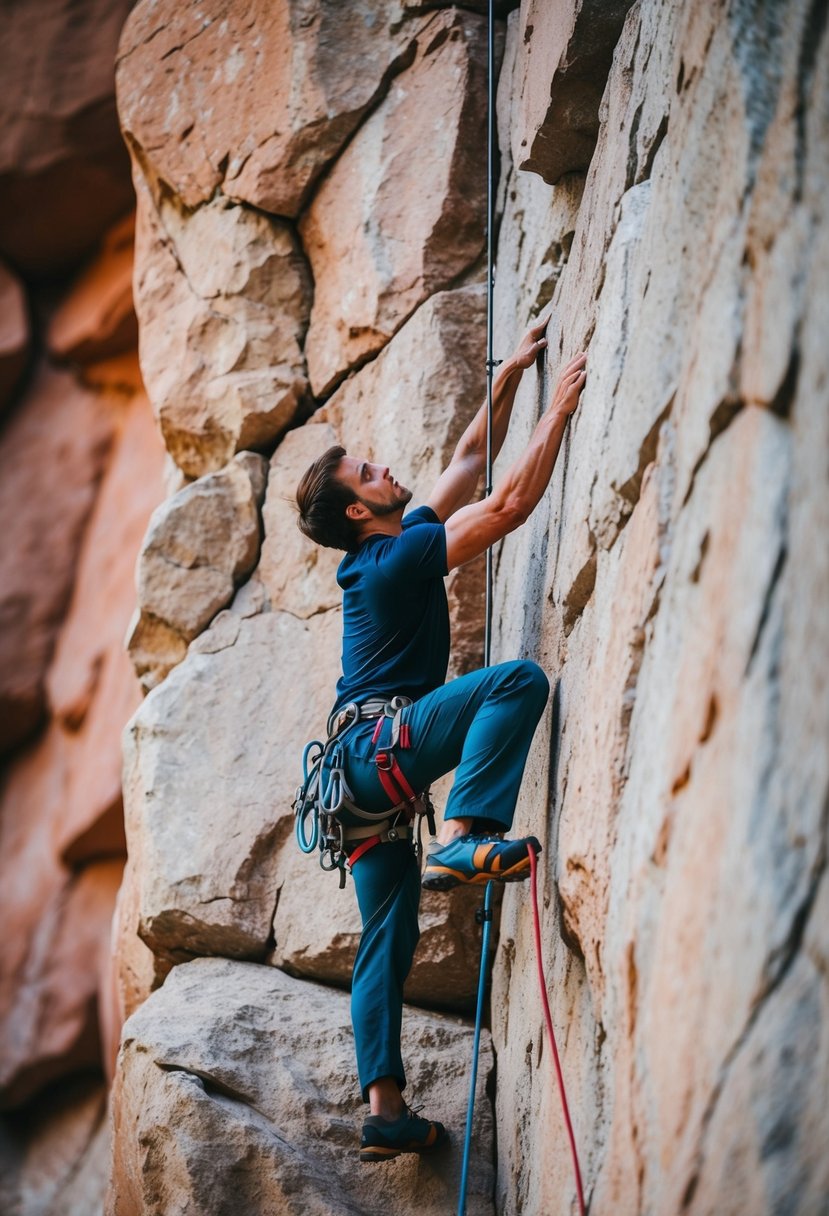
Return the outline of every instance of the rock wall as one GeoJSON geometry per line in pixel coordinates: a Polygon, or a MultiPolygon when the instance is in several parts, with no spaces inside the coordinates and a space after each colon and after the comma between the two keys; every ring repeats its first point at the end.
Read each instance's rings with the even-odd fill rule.
{"type": "MultiPolygon", "coordinates": [[[[15,1212],[93,1209],[108,1173],[108,1213],[443,1212],[455,1208],[478,949],[474,893],[423,896],[419,950],[407,991],[406,1050],[417,1100],[451,1125],[455,1143],[437,1159],[356,1170],[353,1152],[359,1117],[345,989],[360,930],[354,899],[295,849],[290,810],[302,744],[322,729],[337,674],[340,626],[334,552],[316,550],[296,530],[290,498],[306,464],[333,441],[386,460],[423,497],[484,393],[485,20],[480,9],[402,0],[368,3],[139,0],[125,21],[117,54],[117,102],[137,200],[134,287],[141,375],[168,453],[165,477],[133,355],[130,222],[95,221],[104,247],[73,284],[35,291],[35,361],[19,275],[42,276],[41,242],[0,279],[0,385],[14,395],[4,431],[3,517],[18,530],[2,585],[7,654],[0,713],[10,758],[1,811],[3,890],[23,930],[7,937],[7,1100],[26,1113],[0,1143],[15,1212]],[[110,1103],[111,1151],[102,1122],[102,1081],[61,1081],[111,1052],[125,1017],[110,1103]],[[126,669],[122,636],[146,699],[126,669]],[[123,819],[117,735],[123,732],[123,819]]],[[[543,952],[591,1212],[821,1214],[829,1203],[827,1142],[827,620],[827,245],[829,98],[826,10],[819,0],[571,1],[498,5],[500,170],[495,293],[496,356],[506,355],[529,320],[549,315],[547,355],[522,383],[502,467],[524,447],[563,360],[587,348],[590,377],[549,490],[530,522],[496,550],[495,659],[531,656],[549,671],[555,692],[531,754],[516,827],[542,837],[543,952]]],[[[527,891],[505,891],[482,1056],[468,1212],[545,1216],[577,1210],[537,988],[527,891]]],[[[454,675],[481,661],[482,571],[478,562],[450,579],[454,675]]],[[[68,121],[64,159],[110,164],[79,118],[68,121]]],[[[82,225],[53,257],[53,275],[89,249],[82,225]]],[[[84,76],[96,97],[111,95],[111,63],[84,76]]],[[[113,46],[129,7],[97,24],[113,46]]]]}
{"type": "Polygon", "coordinates": [[[141,688],[122,643],[135,604],[134,563],[152,511],[164,493],[164,450],[139,374],[133,293],[134,197],[115,108],[113,55],[129,3],[42,1],[5,6],[0,61],[4,83],[0,145],[0,445],[0,704],[0,901],[4,926],[0,958],[0,1210],[15,1216],[87,1216],[102,1209],[109,1168],[107,1085],[113,1074],[121,1022],[114,997],[111,925],[126,856],[121,789],[120,730],[141,702],[141,688]]]}

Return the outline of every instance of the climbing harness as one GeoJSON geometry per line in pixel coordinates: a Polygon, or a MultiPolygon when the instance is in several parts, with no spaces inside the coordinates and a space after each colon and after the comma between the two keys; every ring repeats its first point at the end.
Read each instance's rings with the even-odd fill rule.
{"type": "MultiPolygon", "coordinates": [[[[493,261],[495,138],[494,71],[494,0],[488,2],[488,106],[487,225],[487,413],[486,496],[492,491],[492,423],[493,413],[492,384],[494,368],[501,362],[493,359],[493,292],[494,282],[493,261]]],[[[467,1188],[483,1009],[492,915],[492,882],[486,882],[483,905],[478,911],[476,919],[483,925],[471,1074],[457,1216],[465,1216],[467,1188]]],[[[533,848],[528,846],[530,862],[535,941],[538,971],[547,1028],[552,1048],[561,1100],[572,1153],[580,1216],[586,1214],[578,1156],[555,1038],[543,970],[540,925],[536,885],[536,857],[533,848]]],[[[491,666],[491,632],[493,587],[492,548],[486,552],[486,578],[484,666],[491,666]]]]}
{"type": "Polygon", "coordinates": [[[412,838],[412,821],[417,820],[415,851],[419,859],[422,853],[422,822],[425,815],[430,835],[436,834],[434,811],[428,789],[417,794],[405,776],[394,753],[397,748],[406,749],[412,745],[409,725],[401,721],[402,710],[412,703],[409,697],[395,696],[389,700],[373,699],[360,704],[352,702],[328,718],[326,743],[314,739],[304,747],[302,761],[303,781],[297,789],[293,805],[296,839],[301,850],[308,855],[319,849],[321,869],[338,872],[340,889],[346,885],[346,866],[350,868],[375,845],[412,838]],[[345,775],[343,741],[345,735],[357,723],[377,718],[371,742],[377,745],[385,719],[392,718],[390,747],[378,749],[374,758],[381,785],[394,804],[381,812],[367,812],[356,804],[345,775]],[[342,814],[345,810],[350,817],[363,821],[362,825],[345,824],[342,814]]]}

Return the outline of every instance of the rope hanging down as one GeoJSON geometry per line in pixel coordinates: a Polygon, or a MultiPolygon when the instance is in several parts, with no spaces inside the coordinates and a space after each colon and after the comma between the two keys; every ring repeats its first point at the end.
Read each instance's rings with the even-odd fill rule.
{"type": "MultiPolygon", "coordinates": [[[[494,280],[493,257],[495,144],[494,65],[494,0],[488,2],[488,126],[487,149],[487,382],[486,482],[485,495],[492,493],[493,374],[498,362],[493,357],[493,294],[494,280]]],[[[475,1097],[488,956],[492,917],[492,882],[486,882],[483,906],[476,917],[483,926],[473,1048],[473,1057],[467,1113],[457,1216],[465,1216],[475,1097]]],[[[580,1167],[550,1010],[543,968],[539,909],[537,895],[537,865],[534,850],[528,846],[530,865],[535,944],[540,988],[565,1121],[571,1149],[580,1216],[586,1216],[580,1167]]],[[[486,553],[486,576],[484,666],[491,666],[491,649],[493,582],[492,551],[490,547],[486,553]]]]}

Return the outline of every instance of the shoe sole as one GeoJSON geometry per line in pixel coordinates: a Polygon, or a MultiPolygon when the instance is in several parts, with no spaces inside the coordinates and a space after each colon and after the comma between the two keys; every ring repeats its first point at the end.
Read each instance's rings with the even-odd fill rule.
{"type": "Polygon", "coordinates": [[[447,1132],[443,1136],[439,1136],[433,1144],[404,1147],[396,1147],[368,1146],[359,1150],[360,1164],[369,1164],[388,1161],[405,1154],[418,1154],[431,1153],[447,1142],[449,1137],[447,1132]]]}
{"type": "Polygon", "coordinates": [[[434,867],[425,871],[421,884],[422,889],[444,891],[459,885],[478,885],[491,881],[502,882],[521,881],[530,875],[529,856],[525,856],[506,871],[495,873],[480,871],[471,876],[467,876],[458,871],[445,867],[434,867]]]}

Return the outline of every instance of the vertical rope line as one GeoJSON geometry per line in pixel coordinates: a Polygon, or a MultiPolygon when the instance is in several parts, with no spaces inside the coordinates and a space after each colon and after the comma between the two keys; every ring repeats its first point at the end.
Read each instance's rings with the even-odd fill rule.
{"type": "MultiPolygon", "coordinates": [[[[487,327],[486,360],[487,383],[486,474],[485,494],[489,496],[492,490],[493,369],[493,287],[494,191],[495,151],[495,108],[494,99],[495,75],[494,52],[494,0],[488,1],[488,126],[487,149],[487,327]]],[[[471,1075],[457,1215],[465,1215],[481,1028],[483,1012],[491,921],[492,883],[487,881],[484,894],[482,938],[471,1075]]],[[[491,665],[493,576],[492,551],[490,546],[486,552],[484,666],[491,665]]]]}
{"type": "Polygon", "coordinates": [[[486,983],[486,965],[491,927],[492,882],[487,882],[485,887],[483,911],[483,929],[474,1036],[473,1043],[473,1057],[461,1173],[461,1180],[457,1212],[458,1216],[465,1216],[469,1164],[471,1147],[475,1094],[477,1082],[479,1050],[484,998],[486,983]]]}
{"type": "MultiPolygon", "coordinates": [[[[485,493],[488,497],[492,491],[492,449],[493,403],[492,395],[494,367],[493,348],[493,292],[494,282],[493,259],[494,224],[495,118],[494,9],[494,0],[489,0],[488,9],[488,127],[487,150],[487,351],[486,355],[487,387],[486,481],[485,493]]],[[[484,666],[491,665],[493,573],[492,551],[490,546],[486,553],[486,591],[484,657],[484,666]]]]}

